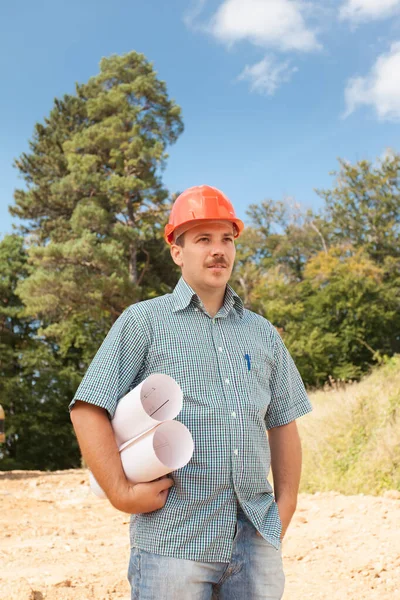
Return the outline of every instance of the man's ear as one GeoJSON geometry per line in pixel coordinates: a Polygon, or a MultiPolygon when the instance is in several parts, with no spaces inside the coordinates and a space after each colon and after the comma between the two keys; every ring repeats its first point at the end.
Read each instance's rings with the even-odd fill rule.
{"type": "Polygon", "coordinates": [[[175,244],[171,244],[170,250],[171,256],[176,265],[180,266],[178,267],[183,267],[182,247],[175,244]]]}

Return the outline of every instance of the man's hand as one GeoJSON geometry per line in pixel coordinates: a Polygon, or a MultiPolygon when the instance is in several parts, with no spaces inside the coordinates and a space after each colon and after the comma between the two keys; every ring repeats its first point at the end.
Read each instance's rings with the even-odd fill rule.
{"type": "Polygon", "coordinates": [[[173,480],[166,476],[151,482],[140,483],[133,485],[126,481],[126,485],[121,486],[120,488],[109,494],[109,499],[112,505],[120,511],[132,514],[147,513],[155,511],[163,508],[168,498],[169,490],[174,484],[173,480]]]}
{"type": "Polygon", "coordinates": [[[170,477],[164,477],[147,483],[131,484],[126,478],[122,465],[114,434],[108,415],[103,408],[78,400],[71,412],[71,417],[83,457],[99,485],[103,489],[112,505],[119,510],[132,514],[152,512],[163,507],[167,500],[168,490],[175,484],[170,477]]]}

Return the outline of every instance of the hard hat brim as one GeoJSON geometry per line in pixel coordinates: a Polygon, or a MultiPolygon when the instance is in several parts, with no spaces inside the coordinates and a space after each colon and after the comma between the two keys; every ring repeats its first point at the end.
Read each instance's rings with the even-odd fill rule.
{"type": "Polygon", "coordinates": [[[187,231],[200,224],[208,222],[213,223],[224,222],[228,222],[233,224],[235,229],[234,237],[238,238],[242,232],[244,228],[244,223],[239,219],[235,218],[231,219],[227,218],[219,219],[212,218],[208,219],[199,219],[189,220],[179,225],[178,227],[168,224],[165,227],[165,232],[164,236],[165,240],[168,244],[172,244],[178,237],[187,231]]]}

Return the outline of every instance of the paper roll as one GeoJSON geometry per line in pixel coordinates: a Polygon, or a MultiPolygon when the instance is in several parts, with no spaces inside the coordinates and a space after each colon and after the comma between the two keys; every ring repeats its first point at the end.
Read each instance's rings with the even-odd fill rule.
{"type": "Polygon", "coordinates": [[[117,444],[120,449],[123,444],[138,437],[147,431],[165,421],[174,419],[179,413],[182,407],[183,395],[181,388],[175,380],[166,374],[152,374],[127,394],[119,401],[113,418],[111,422],[114,432],[117,444]]]}
{"type": "Polygon", "coordinates": [[[134,483],[151,481],[185,466],[191,459],[194,447],[192,436],[188,429],[181,423],[177,421],[165,421],[123,449],[121,453],[121,461],[128,480],[134,483]]]}

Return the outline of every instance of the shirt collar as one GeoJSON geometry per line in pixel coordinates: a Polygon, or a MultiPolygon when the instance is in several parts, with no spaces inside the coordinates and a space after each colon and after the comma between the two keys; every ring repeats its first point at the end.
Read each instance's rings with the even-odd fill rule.
{"type": "MultiPolygon", "coordinates": [[[[200,306],[200,299],[194,291],[181,276],[173,292],[174,300],[174,312],[181,310],[187,307],[192,303],[197,306],[200,306]]],[[[223,307],[227,314],[233,306],[240,317],[243,317],[243,313],[244,309],[242,300],[231,287],[227,284],[223,307]]]]}

